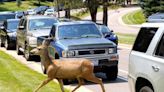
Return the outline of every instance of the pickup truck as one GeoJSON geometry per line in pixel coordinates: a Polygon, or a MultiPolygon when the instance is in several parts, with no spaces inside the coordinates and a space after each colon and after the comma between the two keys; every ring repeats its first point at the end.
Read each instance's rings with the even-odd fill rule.
{"type": "MultiPolygon", "coordinates": [[[[85,58],[89,59],[93,62],[94,66],[94,72],[102,72],[106,74],[107,78],[111,80],[111,79],[114,80],[117,78],[118,70],[118,58],[117,47],[115,43],[104,38],[103,36],[98,29],[97,25],[95,23],[87,21],[74,21],[70,22],[63,22],[55,23],[52,28],[48,37],[53,39],[52,40],[50,43],[49,50],[50,51],[49,53],[54,59],[65,58],[85,58]]],[[[42,41],[47,37],[45,36],[41,37],[38,37],[37,42],[39,46],[42,42],[42,41]]]]}

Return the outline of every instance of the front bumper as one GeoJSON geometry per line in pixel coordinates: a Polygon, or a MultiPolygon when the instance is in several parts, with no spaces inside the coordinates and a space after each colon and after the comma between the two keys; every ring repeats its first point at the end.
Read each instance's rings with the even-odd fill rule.
{"type": "Polygon", "coordinates": [[[116,63],[115,61],[118,61],[118,54],[108,54],[106,55],[100,55],[86,56],[77,56],[74,58],[85,58],[91,60],[95,67],[96,66],[110,66],[108,67],[115,65],[119,64],[117,63],[119,62],[116,63]]]}

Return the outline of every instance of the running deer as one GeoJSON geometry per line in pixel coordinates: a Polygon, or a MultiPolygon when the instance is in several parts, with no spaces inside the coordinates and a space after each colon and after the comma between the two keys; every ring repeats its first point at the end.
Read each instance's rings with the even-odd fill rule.
{"type": "Polygon", "coordinates": [[[94,67],[90,60],[82,58],[76,58],[58,59],[51,59],[51,58],[48,53],[48,48],[50,41],[51,40],[47,39],[43,41],[42,45],[37,47],[38,48],[35,48],[30,52],[36,55],[40,55],[41,59],[42,60],[40,61],[45,63],[44,66],[47,70],[46,73],[47,71],[48,78],[42,82],[34,92],[36,92],[42,87],[52,80],[55,79],[57,79],[60,85],[62,92],[64,92],[63,83],[63,79],[77,79],[78,81],[78,86],[75,88],[74,88],[72,92],[73,92],[80,87],[83,83],[83,79],[85,79],[92,82],[100,84],[101,87],[103,92],[105,92],[105,90],[101,79],[96,77],[95,76],[93,71],[94,67]]]}

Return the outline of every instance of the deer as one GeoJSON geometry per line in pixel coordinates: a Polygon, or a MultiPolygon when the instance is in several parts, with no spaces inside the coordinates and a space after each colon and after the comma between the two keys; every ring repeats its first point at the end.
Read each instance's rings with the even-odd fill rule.
{"type": "Polygon", "coordinates": [[[39,55],[41,59],[41,62],[45,63],[43,64],[46,70],[47,75],[47,79],[42,82],[34,91],[35,92],[37,92],[40,88],[44,86],[48,83],[54,79],[57,79],[58,81],[62,92],[64,92],[63,81],[63,79],[77,79],[78,81],[78,85],[71,91],[74,92],[84,83],[84,79],[88,81],[90,81],[94,83],[100,84],[102,91],[103,92],[105,92],[105,89],[101,78],[97,78],[94,74],[94,66],[92,62],[88,59],[82,58],[75,58],[57,59],[52,59],[52,58],[49,54],[48,49],[49,43],[50,45],[50,41],[49,39],[45,39],[40,46],[37,47],[29,51],[35,55],[39,55]]]}

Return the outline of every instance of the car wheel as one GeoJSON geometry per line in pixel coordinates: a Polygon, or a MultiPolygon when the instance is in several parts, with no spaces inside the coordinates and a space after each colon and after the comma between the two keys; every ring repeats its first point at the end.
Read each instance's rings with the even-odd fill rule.
{"type": "Polygon", "coordinates": [[[31,56],[29,50],[29,48],[27,44],[25,44],[24,55],[24,56],[28,62],[29,61],[31,60],[31,56]]]}
{"type": "Polygon", "coordinates": [[[16,51],[18,55],[22,55],[23,54],[19,49],[19,45],[17,43],[16,47],[16,51]]]}
{"type": "Polygon", "coordinates": [[[142,88],[138,91],[141,92],[154,92],[152,88],[148,86],[145,86],[141,87],[142,88]]]}
{"type": "Polygon", "coordinates": [[[4,47],[3,41],[1,36],[0,41],[0,47],[4,47]]]}
{"type": "Polygon", "coordinates": [[[41,68],[44,74],[46,74],[46,69],[43,64],[41,60],[41,68]]]}
{"type": "Polygon", "coordinates": [[[11,49],[9,43],[8,45],[8,40],[6,38],[5,43],[5,47],[7,50],[11,49]]]}
{"type": "Polygon", "coordinates": [[[106,76],[108,80],[116,80],[117,79],[118,71],[118,66],[111,66],[113,67],[108,67],[106,70],[106,76]]]}

